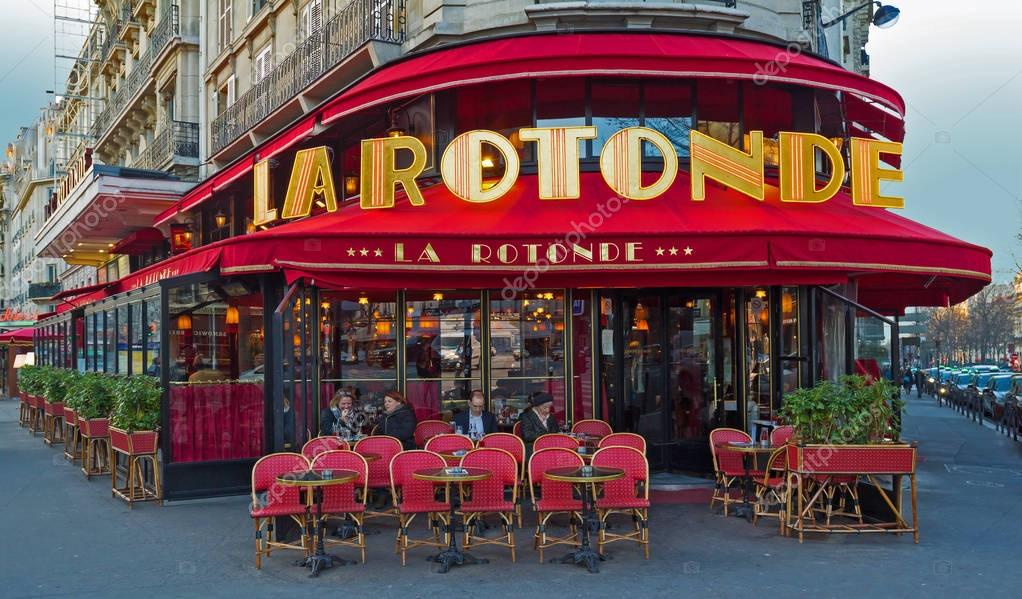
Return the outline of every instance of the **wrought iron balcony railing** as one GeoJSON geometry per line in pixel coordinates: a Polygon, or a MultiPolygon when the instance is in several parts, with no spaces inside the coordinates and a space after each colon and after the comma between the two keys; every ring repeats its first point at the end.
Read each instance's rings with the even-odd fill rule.
{"type": "Polygon", "coordinates": [[[107,100],[106,108],[96,117],[92,125],[91,132],[92,137],[97,140],[103,136],[117,116],[126,109],[130,99],[135,95],[151,75],[151,70],[155,60],[171,40],[180,34],[180,28],[178,6],[170,5],[153,31],[149,48],[136,62],[131,72],[121,84],[116,93],[107,100]]]}
{"type": "Polygon", "coordinates": [[[272,112],[297,95],[310,84],[349,56],[358,48],[371,41],[398,43],[404,42],[406,0],[354,0],[299,45],[294,52],[277,64],[266,77],[256,83],[213,121],[211,128],[211,151],[216,153],[243,135],[272,112]]]}
{"type": "Polygon", "coordinates": [[[168,127],[158,134],[148,146],[139,155],[131,167],[149,170],[160,170],[175,158],[198,158],[199,152],[199,125],[195,123],[178,121],[171,121],[168,127]]]}
{"type": "Polygon", "coordinates": [[[28,289],[28,298],[33,301],[43,300],[47,300],[57,293],[61,291],[60,284],[56,282],[44,282],[42,283],[30,283],[28,289]]]}

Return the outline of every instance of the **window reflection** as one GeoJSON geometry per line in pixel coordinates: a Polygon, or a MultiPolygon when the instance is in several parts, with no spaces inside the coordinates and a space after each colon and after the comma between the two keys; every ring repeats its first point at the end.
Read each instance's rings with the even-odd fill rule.
{"type": "Polygon", "coordinates": [[[342,388],[348,388],[355,396],[357,407],[372,414],[382,409],[383,397],[387,392],[397,388],[398,344],[397,313],[398,309],[395,294],[357,294],[327,291],[321,293],[321,326],[323,375],[320,408],[327,407],[334,393],[342,388]]]}
{"type": "Polygon", "coordinates": [[[747,417],[748,421],[759,419],[772,419],[769,323],[769,292],[765,289],[755,289],[748,292],[744,311],[746,320],[746,341],[745,356],[748,375],[748,394],[747,417]]]}
{"type": "Polygon", "coordinates": [[[598,157],[604,145],[611,136],[624,128],[640,126],[639,110],[641,105],[640,86],[636,80],[632,82],[592,82],[591,87],[591,99],[592,125],[597,128],[597,136],[592,142],[592,157],[598,157]]]}
{"type": "Polygon", "coordinates": [[[739,95],[740,83],[730,80],[699,80],[697,84],[697,108],[698,130],[707,135],[732,146],[739,147],[741,128],[739,120],[739,95]]]}
{"type": "MultiPolygon", "coordinates": [[[[692,125],[692,85],[690,81],[681,81],[665,83],[647,82],[644,87],[645,108],[644,112],[645,118],[644,125],[661,133],[671,140],[680,158],[687,158],[690,154],[690,133],[692,125]]],[[[654,158],[659,156],[658,150],[649,144],[644,145],[644,156],[654,158]]]]}
{"type": "Polygon", "coordinates": [[[563,422],[565,408],[564,295],[562,290],[527,292],[511,300],[499,299],[490,301],[491,403],[495,412],[503,419],[516,418],[528,404],[530,396],[537,392],[550,393],[554,398],[554,411],[563,422]]]}
{"type": "Polygon", "coordinates": [[[541,79],[536,81],[536,127],[551,127],[582,126],[586,125],[585,108],[586,104],[585,89],[585,80],[581,78],[550,80],[541,79]]]}

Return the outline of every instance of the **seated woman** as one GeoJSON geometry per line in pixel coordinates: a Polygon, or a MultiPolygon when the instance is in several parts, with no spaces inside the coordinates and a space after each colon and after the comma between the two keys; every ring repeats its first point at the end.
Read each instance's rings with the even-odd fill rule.
{"type": "Polygon", "coordinates": [[[384,411],[376,430],[376,434],[392,436],[400,440],[405,450],[415,449],[414,433],[417,422],[414,412],[402,394],[395,390],[387,393],[384,398],[384,411]]]}
{"type": "Polygon", "coordinates": [[[320,415],[320,435],[337,435],[345,437],[356,436],[361,433],[361,424],[365,417],[359,417],[359,412],[354,406],[354,398],[345,388],[337,391],[331,400],[328,408],[323,410],[320,415]]]}
{"type": "Polygon", "coordinates": [[[532,408],[521,415],[521,434],[526,447],[526,460],[531,456],[534,442],[542,435],[559,432],[560,426],[552,412],[553,397],[549,394],[544,392],[538,392],[532,396],[530,403],[532,408]]]}

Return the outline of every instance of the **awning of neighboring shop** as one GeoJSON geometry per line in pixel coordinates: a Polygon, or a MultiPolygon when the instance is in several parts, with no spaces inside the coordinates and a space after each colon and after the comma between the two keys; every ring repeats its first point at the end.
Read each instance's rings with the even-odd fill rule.
{"type": "Polygon", "coordinates": [[[83,295],[102,289],[107,286],[107,283],[97,283],[76,288],[63,290],[54,295],[49,299],[52,301],[56,301],[69,298],[77,297],[83,295]]]}
{"type": "Polygon", "coordinates": [[[831,284],[856,279],[865,304],[889,309],[911,305],[944,305],[964,299],[990,282],[990,253],[884,209],[855,206],[844,192],[823,204],[781,204],[773,187],[763,203],[716,185],[709,185],[705,202],[691,201],[688,174],[681,171],[671,189],[655,200],[622,202],[606,186],[598,173],[583,173],[580,200],[539,201],[535,176],[523,175],[507,195],[489,204],[468,204],[454,196],[441,184],[423,190],[425,205],[417,208],[404,202],[389,210],[361,210],[357,205],[230,240],[222,246],[221,273],[236,274],[282,269],[291,281],[303,277],[326,287],[364,289],[603,287],[831,284]]]}
{"type": "Polygon", "coordinates": [[[25,344],[31,344],[33,341],[34,328],[29,327],[7,332],[0,333],[0,344],[12,344],[16,343],[25,344]]]}
{"type": "Polygon", "coordinates": [[[123,239],[110,249],[109,253],[119,255],[136,255],[148,253],[154,248],[162,244],[166,239],[161,231],[152,227],[147,227],[135,231],[123,239]]]}

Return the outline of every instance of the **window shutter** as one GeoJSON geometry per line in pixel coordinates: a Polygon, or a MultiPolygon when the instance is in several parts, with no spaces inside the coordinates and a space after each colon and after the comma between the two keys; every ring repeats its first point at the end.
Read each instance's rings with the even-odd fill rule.
{"type": "Polygon", "coordinates": [[[236,79],[234,75],[231,75],[227,81],[227,85],[226,102],[228,107],[232,105],[235,101],[236,97],[236,79]]]}

